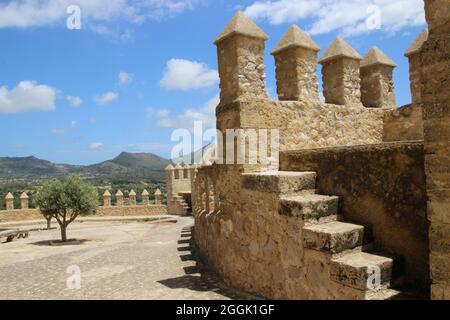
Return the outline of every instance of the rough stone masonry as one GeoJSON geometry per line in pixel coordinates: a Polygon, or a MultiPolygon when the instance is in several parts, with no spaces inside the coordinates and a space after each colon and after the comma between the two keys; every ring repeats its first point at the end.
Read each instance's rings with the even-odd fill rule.
{"type": "MultiPolygon", "coordinates": [[[[372,48],[364,58],[342,38],[336,38],[321,58],[325,103],[320,102],[316,75],[318,46],[297,26],[291,27],[272,52],[275,59],[278,101],[269,100],[264,83],[264,52],[267,35],[252,21],[239,11],[215,41],[218,52],[221,98],[216,110],[217,128],[221,130],[243,128],[280,130],[281,167],[274,171],[261,164],[225,165],[214,163],[191,167],[189,181],[178,181],[167,188],[183,188],[182,192],[173,192],[175,200],[185,193],[190,193],[195,221],[195,242],[205,260],[232,286],[269,298],[304,299],[384,299],[408,297],[429,297],[431,280],[431,297],[435,299],[449,299],[450,260],[449,229],[449,138],[449,36],[450,0],[425,0],[425,7],[430,32],[424,31],[406,53],[410,62],[412,104],[397,110],[392,73],[396,64],[377,47],[372,48]],[[371,285],[374,276],[378,277],[378,286],[371,285]]],[[[172,177],[182,172],[181,168],[168,168],[167,174],[172,177]]]]}

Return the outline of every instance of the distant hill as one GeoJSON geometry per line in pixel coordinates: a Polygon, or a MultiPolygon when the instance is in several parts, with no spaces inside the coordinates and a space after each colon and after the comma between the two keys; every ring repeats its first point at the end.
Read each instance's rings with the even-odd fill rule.
{"type": "Polygon", "coordinates": [[[55,164],[49,161],[39,159],[33,156],[28,157],[0,157],[0,178],[2,179],[34,178],[42,176],[48,176],[57,177],[66,175],[73,171],[79,170],[80,166],[60,164],[55,164]]]}
{"type": "Polygon", "coordinates": [[[4,180],[27,179],[41,179],[60,178],[72,173],[78,174],[86,179],[97,180],[103,182],[108,182],[121,180],[126,181],[148,180],[157,181],[164,181],[164,169],[171,161],[150,153],[129,153],[123,152],[117,158],[97,164],[86,166],[82,166],[62,164],[55,164],[49,161],[39,159],[35,157],[8,157],[0,158],[0,179],[4,180]]]}

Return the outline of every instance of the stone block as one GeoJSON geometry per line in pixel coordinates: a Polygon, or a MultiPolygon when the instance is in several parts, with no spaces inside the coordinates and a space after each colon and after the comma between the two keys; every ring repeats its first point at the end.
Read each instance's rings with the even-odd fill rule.
{"type": "Polygon", "coordinates": [[[333,253],[339,253],[345,250],[353,249],[363,244],[364,227],[359,225],[335,221],[326,223],[307,226],[303,227],[303,244],[305,248],[333,253]]]}

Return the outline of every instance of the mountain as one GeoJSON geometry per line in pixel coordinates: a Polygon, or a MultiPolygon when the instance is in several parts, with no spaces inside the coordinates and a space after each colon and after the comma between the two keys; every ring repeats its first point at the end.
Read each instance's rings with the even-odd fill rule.
{"type": "Polygon", "coordinates": [[[87,178],[104,179],[107,177],[110,179],[119,180],[131,180],[148,179],[158,181],[163,181],[165,178],[165,173],[164,169],[172,162],[168,160],[150,153],[129,153],[123,152],[116,158],[97,164],[84,167],[79,172],[87,178]]]}
{"type": "Polygon", "coordinates": [[[47,176],[58,177],[66,175],[80,168],[79,166],[60,164],[55,164],[48,161],[39,159],[33,156],[28,157],[0,157],[0,179],[20,179],[33,178],[43,176],[47,176]]]}
{"type": "Polygon", "coordinates": [[[111,182],[112,180],[131,181],[143,180],[164,181],[164,169],[171,161],[150,153],[135,153],[137,154],[123,152],[117,158],[97,164],[86,166],[82,166],[63,164],[55,164],[49,161],[39,159],[35,157],[8,157],[0,158],[0,179],[5,180],[28,179],[42,179],[59,178],[73,173],[78,174],[89,180],[96,180],[102,182],[111,182]]]}

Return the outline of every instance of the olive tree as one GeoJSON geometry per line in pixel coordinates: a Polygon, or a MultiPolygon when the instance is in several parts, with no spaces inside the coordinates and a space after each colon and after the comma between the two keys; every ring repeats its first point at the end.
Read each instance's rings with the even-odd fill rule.
{"type": "Polygon", "coordinates": [[[36,203],[39,207],[42,214],[47,219],[48,227],[50,219],[55,218],[60,226],[62,243],[67,241],[67,226],[75,220],[80,215],[87,215],[94,214],[98,205],[97,192],[95,188],[85,183],[82,179],[74,175],[70,175],[62,182],[58,180],[54,180],[44,185],[39,191],[36,197],[36,203]]]}

